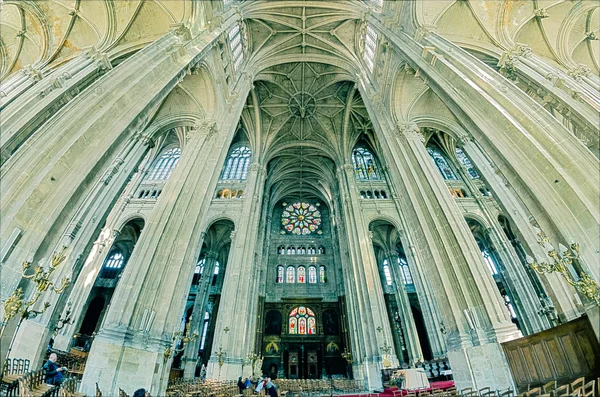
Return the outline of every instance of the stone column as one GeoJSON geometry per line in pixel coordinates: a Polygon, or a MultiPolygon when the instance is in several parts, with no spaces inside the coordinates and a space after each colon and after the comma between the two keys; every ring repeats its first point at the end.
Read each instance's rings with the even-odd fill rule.
{"type": "Polygon", "coordinates": [[[394,281],[396,292],[396,299],[404,333],[404,339],[406,343],[406,347],[408,351],[409,363],[413,363],[416,359],[423,358],[423,355],[419,338],[406,289],[399,265],[399,258],[398,254],[394,252],[387,253],[390,269],[394,281]]]}
{"type": "Polygon", "coordinates": [[[505,388],[511,386],[511,374],[499,343],[520,336],[519,332],[511,322],[500,295],[458,206],[448,193],[446,185],[425,148],[423,137],[415,124],[398,124],[397,134],[392,134],[388,116],[383,112],[376,112],[372,102],[365,101],[380,134],[385,159],[390,168],[395,168],[400,178],[391,181],[403,194],[400,198],[407,225],[406,231],[411,237],[423,269],[423,276],[431,286],[438,309],[442,317],[447,338],[448,356],[458,388],[488,385],[499,388],[505,388]]]}
{"type": "Polygon", "coordinates": [[[189,343],[186,349],[182,360],[185,364],[184,369],[184,378],[194,378],[198,357],[198,351],[200,347],[202,337],[205,313],[210,294],[211,286],[214,272],[218,256],[218,252],[208,252],[205,256],[205,262],[203,272],[199,283],[197,287],[197,292],[192,313],[192,321],[190,329],[198,332],[199,336],[194,342],[189,343]]]}
{"type": "MultiPolygon", "coordinates": [[[[242,375],[242,367],[247,356],[254,348],[254,331],[256,327],[256,314],[259,291],[255,268],[260,265],[255,261],[259,225],[262,211],[264,185],[266,178],[266,168],[255,160],[250,167],[244,193],[242,211],[232,237],[231,247],[221,296],[221,300],[224,304],[220,306],[215,329],[211,355],[207,367],[207,377],[212,378],[233,380],[242,375]],[[226,354],[222,366],[219,365],[219,360],[216,354],[221,348],[226,354]]],[[[258,153],[253,153],[254,158],[258,157],[258,153]]]]}
{"type": "MultiPolygon", "coordinates": [[[[510,217],[514,223],[514,227],[519,231],[526,245],[533,256],[541,259],[546,257],[546,253],[543,248],[539,246],[535,230],[530,222],[531,216],[515,191],[511,189],[510,185],[497,168],[491,163],[478,144],[471,139],[463,139],[463,148],[473,163],[477,165],[478,170],[494,193],[496,199],[509,213],[510,217]]],[[[568,321],[579,316],[579,311],[573,298],[575,290],[567,284],[565,280],[559,274],[548,274],[539,276],[558,313],[559,318],[563,321],[568,321]]],[[[527,286],[524,294],[531,294],[532,289],[527,292],[527,286]]],[[[535,309],[536,301],[530,303],[535,309]]],[[[537,308],[541,309],[541,303],[537,308]]],[[[536,309],[535,314],[539,316],[536,309]]]]}
{"type": "MultiPolygon", "coordinates": [[[[348,302],[348,312],[353,359],[353,370],[355,378],[364,379],[366,388],[370,390],[379,389],[383,387],[381,379],[382,359],[381,346],[393,344],[393,338],[384,298],[379,272],[373,250],[368,227],[362,217],[362,212],[353,164],[344,164],[338,171],[338,181],[340,185],[341,198],[341,219],[344,230],[340,232],[340,239],[345,234],[348,253],[342,260],[344,279],[344,286],[348,302]]],[[[392,350],[389,355],[390,365],[395,368],[398,364],[397,354],[392,350]]]]}
{"type": "MultiPolygon", "coordinates": [[[[156,395],[164,394],[167,383],[172,358],[164,356],[165,349],[170,345],[173,332],[178,330],[187,299],[199,250],[189,250],[190,246],[201,247],[202,219],[208,211],[221,166],[234,133],[237,120],[244,104],[243,100],[238,100],[233,107],[221,109],[217,123],[204,122],[198,130],[191,130],[177,166],[165,186],[124,271],[100,330],[91,349],[81,387],[86,394],[93,394],[95,382],[99,382],[101,390],[109,395],[116,394],[118,388],[130,384],[143,385],[156,395]]],[[[240,97],[245,98],[250,86],[246,83],[240,86],[240,97]]]]}

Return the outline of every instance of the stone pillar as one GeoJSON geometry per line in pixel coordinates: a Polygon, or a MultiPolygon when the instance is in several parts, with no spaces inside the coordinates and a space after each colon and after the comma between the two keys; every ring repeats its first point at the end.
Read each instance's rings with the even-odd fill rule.
{"type": "MultiPolygon", "coordinates": [[[[530,222],[531,216],[515,191],[511,189],[510,185],[494,165],[493,166],[478,144],[471,139],[463,139],[463,148],[473,163],[477,165],[478,170],[494,193],[496,199],[508,211],[515,228],[519,231],[526,245],[533,256],[539,258],[545,258],[546,254],[536,241],[537,237],[535,230],[530,222]]],[[[539,276],[558,313],[559,318],[563,321],[569,321],[579,316],[580,312],[573,297],[575,290],[567,284],[561,275],[554,273],[539,276]]],[[[530,310],[535,310],[536,316],[539,316],[538,311],[542,307],[536,301],[532,301],[530,310]]],[[[525,294],[531,295],[532,289],[527,292],[528,287],[525,287],[525,294]]]]}
{"type": "Polygon", "coordinates": [[[423,355],[415,323],[406,289],[399,265],[399,257],[397,253],[393,252],[387,254],[392,277],[394,281],[396,292],[396,299],[400,316],[402,321],[402,325],[406,347],[408,351],[409,363],[413,363],[420,358],[423,358],[423,355]]]}
{"type": "Polygon", "coordinates": [[[448,348],[448,356],[458,388],[488,385],[493,388],[508,388],[512,383],[509,368],[499,343],[520,336],[519,332],[511,322],[501,297],[489,271],[459,209],[425,148],[423,137],[415,124],[398,124],[396,135],[390,133],[389,120],[383,112],[375,112],[372,102],[365,101],[369,110],[373,111],[381,136],[382,148],[387,164],[396,171],[400,178],[391,181],[403,194],[400,198],[407,225],[406,230],[415,246],[415,255],[419,257],[423,270],[423,276],[431,286],[437,306],[443,320],[448,348]]]}
{"type": "MultiPolygon", "coordinates": [[[[81,320],[82,311],[90,291],[112,243],[113,232],[106,227],[97,241],[90,250],[89,245],[90,239],[111,209],[111,203],[115,201],[130,177],[130,173],[136,166],[147,151],[146,141],[142,140],[139,134],[130,139],[93,187],[90,193],[81,204],[62,237],[59,244],[68,247],[68,256],[57,270],[54,281],[66,276],[72,278],[72,286],[60,296],[51,293],[45,295],[44,300],[51,303],[50,309],[42,315],[24,322],[16,336],[11,356],[30,359],[33,366],[39,366],[52,333],[65,304],[69,301],[73,302],[71,319],[81,320]],[[90,251],[87,262],[82,253],[90,251]]],[[[75,324],[70,324],[65,326],[56,337],[55,347],[66,351],[73,336],[75,324]]],[[[81,321],[76,321],[78,327],[81,321]]]]}
{"type": "MultiPolygon", "coordinates": [[[[219,121],[213,123],[205,122],[199,129],[190,131],[179,162],[165,186],[123,273],[102,326],[92,345],[81,387],[85,393],[92,394],[97,381],[104,394],[115,395],[119,388],[133,384],[148,388],[151,394],[162,395],[167,385],[172,358],[163,356],[166,349],[170,344],[173,333],[179,329],[200,248],[190,251],[189,246],[201,247],[201,221],[208,210],[220,170],[244,103],[239,99],[233,108],[221,109],[219,121]]],[[[240,86],[242,98],[248,93],[249,84],[240,86]]]]}
{"type": "MultiPolygon", "coordinates": [[[[244,193],[242,211],[239,217],[240,222],[235,225],[235,230],[232,234],[232,242],[221,296],[221,300],[224,304],[220,306],[215,328],[211,355],[207,367],[207,378],[235,380],[242,375],[242,368],[247,357],[254,349],[254,331],[256,327],[256,315],[259,293],[255,269],[258,265],[255,260],[255,253],[258,241],[258,231],[262,210],[264,185],[266,178],[266,168],[256,161],[250,167],[244,193]],[[221,348],[226,354],[221,367],[217,354],[221,348]]],[[[253,153],[254,158],[259,157],[258,153],[253,153]]]]}
{"type": "Polygon", "coordinates": [[[198,357],[198,351],[200,347],[202,337],[204,318],[210,294],[211,284],[218,256],[218,252],[211,252],[206,253],[204,268],[197,289],[196,300],[195,298],[192,314],[192,321],[190,329],[198,332],[199,336],[194,342],[190,342],[186,348],[182,361],[184,362],[184,378],[194,378],[198,357]]]}
{"type": "MultiPolygon", "coordinates": [[[[368,227],[362,217],[362,212],[353,164],[345,164],[338,171],[338,178],[342,200],[340,212],[344,230],[340,234],[342,240],[345,234],[348,253],[342,260],[344,279],[344,285],[348,301],[348,313],[353,359],[353,370],[355,378],[364,379],[366,388],[370,390],[382,389],[381,372],[383,368],[381,349],[385,344],[389,345],[393,344],[393,338],[384,298],[378,267],[373,250],[368,227]]],[[[390,350],[389,359],[391,367],[399,366],[396,353],[390,350]]]]}

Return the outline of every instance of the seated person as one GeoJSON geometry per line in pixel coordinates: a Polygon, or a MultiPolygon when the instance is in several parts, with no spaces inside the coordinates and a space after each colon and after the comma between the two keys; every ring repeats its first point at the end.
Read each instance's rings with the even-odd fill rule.
{"type": "Polygon", "coordinates": [[[64,378],[63,372],[68,369],[65,367],[61,367],[56,363],[57,359],[57,354],[53,353],[49,355],[49,360],[44,364],[43,368],[45,371],[45,383],[52,385],[59,385],[63,382],[64,378]]]}

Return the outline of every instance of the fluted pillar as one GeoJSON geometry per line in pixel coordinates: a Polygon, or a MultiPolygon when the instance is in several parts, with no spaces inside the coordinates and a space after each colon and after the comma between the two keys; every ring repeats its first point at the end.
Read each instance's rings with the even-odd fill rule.
{"type": "Polygon", "coordinates": [[[421,346],[419,341],[419,337],[412,312],[410,303],[399,264],[399,256],[395,253],[389,253],[388,258],[390,270],[394,281],[396,292],[396,299],[404,333],[404,338],[408,352],[409,363],[412,363],[416,360],[423,357],[421,346]]]}
{"type": "Polygon", "coordinates": [[[198,351],[200,347],[204,321],[204,317],[210,294],[211,283],[217,262],[218,253],[210,251],[204,256],[205,262],[203,272],[199,283],[197,287],[197,292],[192,312],[192,322],[190,328],[192,330],[196,330],[200,336],[194,341],[189,343],[186,347],[183,359],[184,363],[184,378],[194,378],[198,357],[198,351]]]}
{"type": "Polygon", "coordinates": [[[214,333],[211,356],[207,366],[207,377],[211,378],[232,380],[242,376],[242,368],[248,354],[254,350],[254,331],[256,327],[256,315],[258,300],[258,286],[255,282],[256,273],[255,269],[258,265],[255,259],[255,251],[257,246],[258,232],[266,175],[266,168],[261,164],[255,161],[250,167],[244,193],[242,210],[235,227],[221,297],[222,302],[227,303],[220,306],[214,333]],[[226,353],[220,366],[218,354],[220,349],[226,353]]]}
{"type": "MultiPolygon", "coordinates": [[[[165,391],[172,358],[164,356],[165,349],[171,344],[171,336],[180,326],[199,251],[188,247],[201,247],[201,221],[208,210],[220,170],[235,130],[236,122],[229,114],[240,115],[244,101],[239,100],[221,111],[216,122],[204,122],[200,127],[189,132],[178,164],[166,184],[137,243],[127,266],[124,270],[101,328],[92,345],[82,383],[84,392],[92,394],[95,382],[99,382],[102,391],[110,395],[115,394],[120,386],[135,384],[148,388],[152,394],[161,395],[165,391]]],[[[243,98],[247,93],[250,85],[245,82],[239,87],[243,98]]]]}
{"type": "Polygon", "coordinates": [[[344,278],[344,285],[348,301],[348,311],[353,361],[354,378],[363,379],[368,390],[382,389],[381,372],[383,365],[383,354],[388,354],[391,367],[395,367],[399,364],[396,353],[393,349],[387,353],[380,349],[386,345],[393,345],[393,338],[384,298],[383,291],[368,226],[363,219],[354,167],[352,164],[344,164],[338,171],[338,178],[341,194],[341,215],[344,230],[340,234],[340,238],[345,237],[348,251],[347,255],[342,257],[342,263],[344,278]]]}

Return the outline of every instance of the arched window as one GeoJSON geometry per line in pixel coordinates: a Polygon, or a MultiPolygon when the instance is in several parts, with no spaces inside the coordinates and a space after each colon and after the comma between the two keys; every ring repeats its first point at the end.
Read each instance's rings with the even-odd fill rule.
{"type": "Polygon", "coordinates": [[[214,274],[212,282],[213,287],[215,285],[216,285],[220,269],[219,268],[219,264],[218,260],[215,264],[214,274]]]}
{"type": "Polygon", "coordinates": [[[319,246],[318,249],[318,251],[317,251],[319,255],[324,254],[325,254],[325,247],[321,246],[319,246]]]}
{"type": "Polygon", "coordinates": [[[286,282],[289,283],[295,283],[295,269],[293,266],[289,266],[287,269],[286,274],[286,282]]]}
{"type": "Polygon", "coordinates": [[[386,284],[390,286],[392,285],[392,279],[389,267],[388,262],[387,260],[384,260],[383,265],[383,270],[386,281],[386,284]]]}
{"type": "Polygon", "coordinates": [[[288,247],[287,250],[287,254],[290,255],[294,255],[296,253],[295,248],[296,247],[288,247]]]}
{"type": "Polygon", "coordinates": [[[220,179],[223,180],[243,180],[247,178],[248,171],[251,159],[251,151],[249,147],[245,146],[241,146],[232,150],[228,157],[220,179]]]}
{"type": "Polygon", "coordinates": [[[284,279],[284,270],[283,266],[279,265],[278,267],[277,265],[277,283],[283,283],[284,279]]]}
{"type": "Polygon", "coordinates": [[[499,273],[496,265],[491,255],[487,249],[481,249],[481,252],[484,258],[484,260],[488,267],[492,275],[498,275],[499,273]]]}
{"type": "Polygon", "coordinates": [[[435,164],[445,181],[446,180],[458,180],[455,174],[449,165],[447,160],[440,150],[436,148],[429,146],[431,147],[427,147],[427,150],[434,161],[435,164]]]}
{"type": "Polygon", "coordinates": [[[309,283],[312,284],[316,284],[317,282],[317,274],[316,267],[314,266],[310,266],[309,269],[309,283]]]}
{"type": "Polygon", "coordinates": [[[155,160],[147,176],[147,180],[153,181],[164,180],[168,179],[172,172],[176,166],[180,157],[181,151],[180,147],[175,147],[166,150],[161,154],[159,158],[155,160]]]}
{"type": "Polygon", "coordinates": [[[405,259],[401,258],[398,258],[398,263],[400,267],[402,273],[403,279],[405,285],[412,284],[413,284],[413,281],[409,266],[405,259]]]}
{"type": "Polygon", "coordinates": [[[465,169],[469,175],[470,179],[479,179],[480,177],[476,171],[475,170],[470,160],[467,156],[462,149],[457,147],[456,150],[456,154],[458,159],[461,164],[465,169]]]}
{"type": "Polygon", "coordinates": [[[353,150],[352,159],[355,170],[355,174],[357,179],[362,180],[379,180],[381,179],[376,163],[375,158],[371,152],[364,148],[357,148],[353,150]]]}
{"type": "Polygon", "coordinates": [[[297,282],[300,283],[305,283],[306,281],[305,267],[303,266],[299,266],[297,272],[297,282]]]}
{"type": "Polygon", "coordinates": [[[306,250],[304,246],[300,246],[299,248],[298,246],[298,254],[302,255],[306,254],[306,250]]]}
{"type": "Polygon", "coordinates": [[[363,57],[370,71],[372,72],[374,67],[375,57],[377,45],[377,39],[378,35],[376,31],[369,25],[367,25],[364,38],[364,48],[363,57]]]}
{"type": "Polygon", "coordinates": [[[197,264],[195,268],[192,284],[195,285],[198,283],[202,276],[204,270],[205,262],[206,262],[205,258],[202,258],[197,264]]]}
{"type": "Polygon", "coordinates": [[[326,278],[326,269],[324,265],[321,265],[319,271],[320,269],[320,281],[321,283],[325,283],[327,281],[326,278]]]}
{"type": "Polygon", "coordinates": [[[307,253],[310,255],[314,255],[316,254],[316,250],[314,246],[309,246],[307,250],[307,253]]]}
{"type": "Polygon", "coordinates": [[[120,269],[122,266],[124,262],[124,257],[121,251],[119,250],[114,250],[110,255],[106,261],[104,266],[108,269],[120,269]]]}
{"type": "Polygon", "coordinates": [[[309,308],[302,306],[294,308],[290,313],[289,318],[289,328],[288,330],[289,334],[307,334],[312,335],[316,334],[316,320],[314,312],[309,308]]]}
{"type": "Polygon", "coordinates": [[[204,350],[207,334],[209,324],[209,320],[210,316],[208,311],[206,311],[204,317],[202,332],[200,347],[200,351],[204,350]]]}
{"type": "Polygon", "coordinates": [[[285,254],[285,247],[283,246],[279,246],[278,249],[278,254],[285,254]]]}

